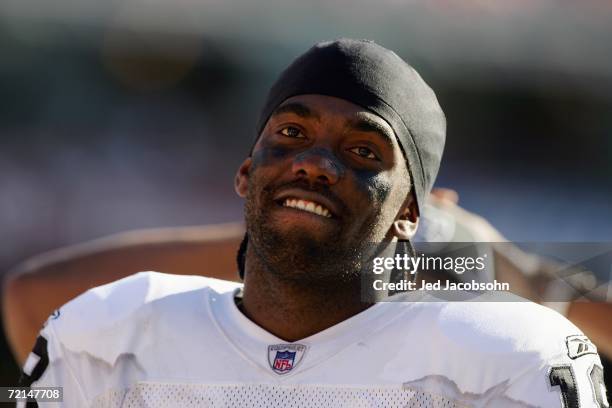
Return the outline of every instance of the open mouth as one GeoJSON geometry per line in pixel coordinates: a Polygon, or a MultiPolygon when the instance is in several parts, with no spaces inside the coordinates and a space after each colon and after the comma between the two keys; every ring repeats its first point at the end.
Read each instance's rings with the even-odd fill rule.
{"type": "Polygon", "coordinates": [[[332,216],[331,212],[324,206],[318,203],[308,200],[298,198],[290,197],[286,197],[282,202],[282,206],[295,209],[304,211],[327,218],[331,218],[332,216]]]}

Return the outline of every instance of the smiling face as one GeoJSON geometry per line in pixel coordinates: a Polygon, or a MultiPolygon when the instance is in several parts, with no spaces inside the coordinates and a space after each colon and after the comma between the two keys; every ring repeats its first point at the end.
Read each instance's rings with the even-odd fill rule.
{"type": "Polygon", "coordinates": [[[285,278],[312,278],[318,281],[353,276],[358,272],[360,257],[368,243],[391,240],[395,237],[410,239],[416,228],[417,214],[405,161],[392,129],[383,119],[371,112],[343,99],[320,95],[302,95],[288,98],[271,115],[254,148],[252,156],[241,165],[236,178],[236,190],[242,197],[246,197],[246,219],[249,241],[258,257],[265,262],[267,269],[285,278]]]}

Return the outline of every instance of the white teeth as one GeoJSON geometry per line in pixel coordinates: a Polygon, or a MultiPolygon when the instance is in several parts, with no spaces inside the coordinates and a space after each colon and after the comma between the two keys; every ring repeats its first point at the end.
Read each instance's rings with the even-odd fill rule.
{"type": "Polygon", "coordinates": [[[331,218],[331,214],[329,210],[319,204],[309,201],[298,199],[294,199],[288,198],[283,202],[283,206],[292,208],[296,208],[302,210],[322,216],[327,218],[331,218]]]}
{"type": "Polygon", "coordinates": [[[316,214],[321,215],[323,215],[323,210],[321,206],[320,205],[316,205],[314,210],[316,214]]]}

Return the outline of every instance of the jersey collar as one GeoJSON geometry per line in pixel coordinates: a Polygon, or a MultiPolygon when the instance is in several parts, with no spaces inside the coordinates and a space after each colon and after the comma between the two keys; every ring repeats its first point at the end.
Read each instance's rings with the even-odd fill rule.
{"type": "Polygon", "coordinates": [[[245,316],[238,308],[234,300],[235,295],[240,292],[240,287],[235,290],[220,294],[211,292],[209,296],[209,304],[218,329],[235,348],[241,356],[270,375],[278,377],[280,382],[284,378],[292,377],[328,359],[333,355],[338,353],[350,345],[358,342],[390,323],[407,309],[393,302],[385,302],[377,303],[369,308],[335,325],[313,335],[292,343],[279,338],[260,327],[245,316]],[[291,372],[279,375],[272,370],[269,359],[269,347],[282,344],[301,345],[306,347],[300,362],[291,372]]]}

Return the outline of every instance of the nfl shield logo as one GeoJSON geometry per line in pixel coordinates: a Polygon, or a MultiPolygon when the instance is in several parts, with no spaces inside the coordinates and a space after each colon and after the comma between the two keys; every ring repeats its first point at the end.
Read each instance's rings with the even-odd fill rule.
{"type": "Polygon", "coordinates": [[[306,349],[306,346],[299,344],[278,344],[274,345],[268,346],[268,359],[270,366],[274,372],[281,375],[289,373],[292,369],[298,365],[302,358],[306,349]]]}

